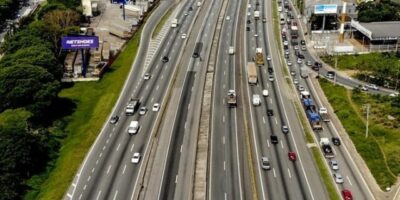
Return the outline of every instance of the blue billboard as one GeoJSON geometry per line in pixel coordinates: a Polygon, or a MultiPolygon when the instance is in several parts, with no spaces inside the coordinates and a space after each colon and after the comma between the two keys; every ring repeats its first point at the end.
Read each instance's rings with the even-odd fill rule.
{"type": "Polygon", "coordinates": [[[94,48],[98,48],[99,46],[99,40],[97,36],[67,36],[62,38],[62,48],[65,49],[75,49],[94,48]]]}
{"type": "Polygon", "coordinates": [[[333,14],[337,13],[337,5],[335,4],[316,4],[314,10],[314,14],[333,14]]]}

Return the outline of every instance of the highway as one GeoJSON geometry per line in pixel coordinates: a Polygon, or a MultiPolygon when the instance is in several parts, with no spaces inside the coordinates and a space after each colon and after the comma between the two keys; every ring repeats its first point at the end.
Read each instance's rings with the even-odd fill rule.
{"type": "MultiPolygon", "coordinates": [[[[248,15],[246,19],[251,21],[247,26],[251,28],[247,33],[247,53],[248,61],[252,61],[255,54],[255,47],[261,47],[264,51],[265,64],[258,67],[259,83],[248,88],[248,101],[251,102],[253,93],[261,96],[263,88],[269,91],[269,97],[264,97],[260,106],[249,105],[251,123],[253,131],[253,140],[255,156],[257,160],[258,185],[260,194],[259,197],[263,199],[321,199],[327,196],[320,179],[317,175],[310,152],[305,143],[303,133],[294,112],[287,112],[287,110],[295,110],[290,101],[291,97],[289,88],[285,88],[286,82],[286,77],[282,72],[280,54],[275,50],[280,49],[277,45],[275,40],[268,40],[274,37],[273,29],[273,25],[270,20],[265,23],[260,19],[256,21],[252,15],[248,15]],[[260,159],[265,156],[268,157],[272,165],[272,169],[268,171],[261,169],[260,159]],[[291,151],[297,152],[297,161],[293,162],[289,160],[287,154],[291,151]],[[288,125],[290,132],[289,134],[282,133],[281,125],[288,125]],[[271,135],[277,136],[279,141],[278,144],[272,144],[270,140],[271,135]],[[267,116],[267,109],[273,109],[274,116],[267,116]],[[267,67],[273,68],[273,73],[267,72],[267,67]],[[272,60],[267,62],[267,55],[271,56],[272,60]],[[269,80],[269,74],[273,75],[273,80],[269,80]]],[[[246,10],[252,14],[255,10],[261,11],[261,16],[265,16],[267,19],[272,19],[272,11],[271,6],[276,6],[261,2],[259,8],[256,4],[256,1],[252,1],[250,8],[246,10]]]]}
{"type": "MultiPolygon", "coordinates": [[[[120,116],[119,122],[114,125],[107,123],[102,130],[84,161],[80,169],[66,194],[65,199],[134,199],[138,192],[138,183],[143,172],[151,136],[155,128],[156,122],[159,117],[159,112],[152,111],[153,103],[160,103],[162,111],[168,86],[171,84],[172,76],[174,70],[177,62],[177,57],[184,41],[179,33],[180,27],[170,30],[158,51],[148,69],[143,69],[142,65],[144,62],[146,48],[144,44],[148,43],[150,34],[142,34],[141,47],[131,70],[130,75],[124,86],[123,91],[113,111],[112,116],[116,115],[120,116]],[[148,110],[144,116],[139,116],[137,113],[132,116],[125,116],[125,107],[132,98],[140,98],[141,106],[146,106],[148,110]],[[140,121],[140,129],[136,135],[130,136],[127,132],[128,124],[134,120],[140,121]],[[141,158],[139,164],[132,164],[131,159],[134,152],[141,152],[141,158]],[[141,77],[145,72],[151,73],[151,79],[145,80],[141,77]],[[165,63],[160,60],[164,56],[168,56],[170,61],[165,63]]],[[[160,4],[155,13],[150,18],[144,28],[143,33],[151,33],[152,28],[158,23],[158,20],[162,15],[171,5],[166,1],[160,4]]],[[[195,15],[193,13],[186,18],[186,14],[179,18],[181,22],[193,20],[195,15]]]]}
{"type": "MultiPolygon", "coordinates": [[[[339,170],[335,171],[341,174],[344,178],[344,184],[335,184],[338,194],[343,189],[350,189],[353,194],[353,198],[358,199],[374,199],[374,198],[363,177],[352,159],[350,154],[345,145],[337,146],[331,144],[334,149],[336,153],[335,158],[332,158],[332,160],[336,160],[339,164],[339,170]]],[[[313,84],[310,79],[315,79],[315,73],[311,74],[308,78],[300,78],[300,66],[304,66],[304,62],[301,64],[297,64],[297,58],[294,54],[294,47],[289,45],[290,59],[293,64],[292,66],[288,67],[288,71],[294,71],[296,75],[291,77],[298,79],[299,80],[299,84],[303,85],[305,89],[310,92],[313,99],[317,106],[317,108],[322,107],[326,107],[322,102],[317,93],[313,84]]],[[[323,131],[313,133],[318,142],[323,136],[330,139],[333,137],[341,137],[334,125],[331,121],[329,122],[323,122],[323,131]]],[[[337,75],[335,80],[339,83],[350,86],[358,86],[360,82],[345,78],[337,75]]],[[[311,60],[314,64],[314,60],[308,51],[301,51],[305,58],[304,60],[311,60]]],[[[329,168],[328,163],[331,159],[326,159],[326,166],[333,174],[334,171],[329,168]]],[[[323,74],[326,73],[326,69],[322,68],[319,73],[323,74]]],[[[289,28],[285,22],[284,28],[285,26],[288,31],[289,28]]],[[[303,39],[302,34],[300,34],[299,40],[303,39]]],[[[334,181],[333,176],[332,177],[332,181],[334,181]]]]}
{"type": "Polygon", "coordinates": [[[243,65],[242,61],[243,57],[242,50],[243,49],[240,38],[242,30],[239,29],[240,23],[244,23],[243,17],[239,19],[241,6],[243,7],[243,1],[227,1],[225,13],[220,18],[222,24],[221,35],[219,42],[217,59],[215,69],[213,95],[210,140],[210,156],[208,178],[209,176],[208,193],[208,199],[246,199],[251,198],[252,192],[248,177],[247,163],[246,150],[244,135],[244,130],[242,121],[238,121],[239,113],[243,112],[239,96],[237,108],[229,108],[225,99],[227,94],[228,90],[235,90],[239,95],[241,90],[236,83],[239,78],[239,70],[243,65]],[[233,47],[236,52],[232,54],[227,53],[230,47],[233,47]]]}

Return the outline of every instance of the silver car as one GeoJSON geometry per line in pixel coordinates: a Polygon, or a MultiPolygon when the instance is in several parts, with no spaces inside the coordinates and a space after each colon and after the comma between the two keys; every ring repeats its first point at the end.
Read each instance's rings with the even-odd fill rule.
{"type": "Polygon", "coordinates": [[[339,170],[338,162],[335,160],[331,160],[329,163],[330,166],[332,170],[339,170]]]}
{"type": "Polygon", "coordinates": [[[262,157],[261,160],[261,165],[262,169],[269,170],[271,168],[269,159],[267,158],[269,157],[262,157]]]}
{"type": "Polygon", "coordinates": [[[344,183],[344,180],[341,174],[337,173],[333,174],[333,175],[336,183],[340,184],[344,183]]]}

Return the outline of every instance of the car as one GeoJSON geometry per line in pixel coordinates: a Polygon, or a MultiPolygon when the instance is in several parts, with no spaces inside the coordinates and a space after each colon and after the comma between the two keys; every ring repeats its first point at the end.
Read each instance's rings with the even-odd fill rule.
{"type": "Polygon", "coordinates": [[[272,82],[273,80],[274,82],[274,76],[271,74],[269,74],[268,80],[272,82]]]}
{"type": "Polygon", "coordinates": [[[307,49],[306,46],[301,46],[301,50],[304,51],[308,50],[307,49]]]}
{"type": "Polygon", "coordinates": [[[344,200],[353,200],[351,191],[347,189],[343,189],[342,192],[342,196],[344,200]]]}
{"type": "Polygon", "coordinates": [[[291,53],[287,50],[285,50],[285,54],[289,54],[291,53]]]}
{"type": "Polygon", "coordinates": [[[307,66],[311,66],[312,65],[312,61],[308,60],[306,63],[307,66]]]}
{"type": "Polygon", "coordinates": [[[246,31],[250,31],[250,27],[246,27],[246,31]]]}
{"type": "Polygon", "coordinates": [[[287,64],[288,66],[292,66],[292,62],[289,60],[288,59],[287,64]]]}
{"type": "Polygon", "coordinates": [[[181,36],[182,39],[185,39],[187,37],[186,33],[183,33],[181,36]]]}
{"type": "Polygon", "coordinates": [[[296,76],[296,72],[293,70],[291,70],[290,73],[292,76],[296,76]]]}
{"type": "Polygon", "coordinates": [[[143,106],[139,109],[139,115],[145,115],[147,111],[147,108],[143,106]]]}
{"type": "Polygon", "coordinates": [[[293,26],[297,26],[298,25],[296,21],[294,21],[293,24],[293,26]]]}
{"type": "Polygon", "coordinates": [[[188,10],[191,11],[194,9],[190,6],[188,10]]]}
{"type": "Polygon", "coordinates": [[[301,59],[304,59],[305,58],[303,54],[299,53],[297,53],[297,57],[301,59]]]}
{"type": "Polygon", "coordinates": [[[334,79],[335,73],[334,71],[328,71],[326,75],[326,77],[330,79],[334,79]]]}
{"type": "Polygon", "coordinates": [[[305,40],[301,40],[300,43],[301,45],[305,45],[305,40]]]}
{"type": "Polygon", "coordinates": [[[257,6],[260,5],[260,4],[257,0],[255,5],[257,6]]]}
{"type": "Polygon", "coordinates": [[[160,105],[159,103],[155,103],[153,106],[152,111],[156,111],[155,112],[159,111],[160,105]]]}
{"type": "Polygon", "coordinates": [[[247,24],[250,24],[251,22],[251,20],[247,20],[247,24]]]}
{"type": "Polygon", "coordinates": [[[333,176],[335,180],[335,181],[337,184],[341,184],[344,183],[344,180],[341,174],[337,173],[334,173],[333,176]]]}
{"type": "Polygon", "coordinates": [[[258,37],[258,36],[257,32],[255,35],[254,33],[254,37],[258,37]]]}
{"type": "Polygon", "coordinates": [[[257,94],[253,94],[252,101],[252,102],[254,106],[259,106],[261,103],[261,99],[259,95],[257,94]]]}
{"type": "Polygon", "coordinates": [[[136,152],[132,155],[134,156],[131,158],[131,162],[134,164],[138,164],[140,161],[141,156],[140,153],[136,152]]]}
{"type": "Polygon", "coordinates": [[[289,44],[288,41],[285,40],[283,43],[285,47],[286,46],[289,44]]]}
{"type": "Polygon", "coordinates": [[[268,67],[268,71],[269,73],[273,73],[273,68],[272,67],[268,67]]]}
{"type": "Polygon", "coordinates": [[[271,135],[270,137],[272,144],[278,144],[279,140],[278,142],[278,137],[275,135],[271,135]]]}
{"type": "Polygon", "coordinates": [[[270,94],[269,93],[267,89],[264,89],[262,92],[263,96],[266,97],[270,94]]]}
{"type": "Polygon", "coordinates": [[[299,49],[298,45],[294,45],[294,50],[298,50],[299,49]]]}
{"type": "Polygon", "coordinates": [[[298,64],[301,64],[302,63],[302,59],[300,58],[298,58],[297,61],[298,64]]]}
{"type": "Polygon", "coordinates": [[[278,8],[279,13],[280,12],[282,12],[282,7],[280,5],[278,8]]]}
{"type": "Polygon", "coordinates": [[[332,160],[330,161],[329,162],[330,168],[333,170],[339,170],[339,166],[336,160],[332,160]]]}
{"type": "Polygon", "coordinates": [[[166,56],[165,55],[162,59],[163,64],[164,63],[167,63],[169,60],[170,59],[166,56]]]}
{"type": "Polygon", "coordinates": [[[268,158],[269,157],[262,157],[261,160],[261,165],[262,169],[269,170],[271,167],[270,162],[268,158]]]}
{"type": "Polygon", "coordinates": [[[293,82],[295,85],[298,85],[299,83],[298,79],[294,79],[293,82]]]}
{"type": "Polygon", "coordinates": [[[267,109],[267,116],[273,116],[273,110],[271,109],[267,109]]]}
{"type": "Polygon", "coordinates": [[[282,128],[282,132],[285,134],[288,134],[289,133],[289,129],[287,125],[282,125],[281,130],[282,128]]]}
{"type": "Polygon", "coordinates": [[[368,87],[364,85],[365,86],[360,86],[360,89],[364,91],[368,91],[368,87]]]}
{"type": "Polygon", "coordinates": [[[271,61],[271,56],[268,55],[267,58],[268,61],[271,61]]]}
{"type": "Polygon", "coordinates": [[[144,80],[149,80],[151,77],[152,76],[148,73],[145,73],[144,76],[144,80]]]}
{"type": "Polygon", "coordinates": [[[268,20],[264,17],[262,20],[263,23],[266,23],[267,21],[268,20]]]}
{"type": "Polygon", "coordinates": [[[337,146],[340,146],[341,144],[341,142],[339,138],[337,137],[332,137],[332,143],[337,146]]]}
{"type": "Polygon", "coordinates": [[[399,93],[397,92],[395,92],[388,95],[391,97],[398,97],[399,95],[399,93]]]}
{"type": "Polygon", "coordinates": [[[289,59],[289,54],[285,54],[284,57],[287,59],[289,59]]]}
{"type": "Polygon", "coordinates": [[[302,85],[298,85],[297,88],[299,91],[304,91],[305,89],[302,85]]]}
{"type": "Polygon", "coordinates": [[[379,90],[379,87],[374,84],[370,84],[366,86],[369,87],[371,89],[375,90],[379,90]]]}
{"type": "Polygon", "coordinates": [[[110,123],[112,124],[116,124],[118,122],[119,118],[119,117],[120,116],[116,115],[112,117],[111,116],[110,123]]]}
{"type": "Polygon", "coordinates": [[[289,160],[294,161],[296,161],[297,157],[295,152],[291,151],[289,153],[288,151],[288,156],[289,160]]]}
{"type": "Polygon", "coordinates": [[[230,16],[226,16],[226,20],[230,20],[230,16]]]}
{"type": "Polygon", "coordinates": [[[185,17],[186,16],[190,13],[185,12],[187,13],[184,13],[185,17]]]}

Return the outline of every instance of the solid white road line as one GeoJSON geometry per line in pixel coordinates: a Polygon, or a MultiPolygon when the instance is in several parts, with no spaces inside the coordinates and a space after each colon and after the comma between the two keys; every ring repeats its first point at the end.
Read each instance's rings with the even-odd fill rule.
{"type": "Polygon", "coordinates": [[[89,182],[91,178],[91,176],[89,176],[87,180],[89,182]]]}
{"type": "Polygon", "coordinates": [[[91,172],[94,173],[95,169],[96,168],[92,168],[91,172]]]}
{"type": "Polygon", "coordinates": [[[225,116],[223,114],[222,121],[225,122],[225,116]]]}
{"type": "Polygon", "coordinates": [[[117,199],[118,191],[119,190],[116,190],[113,200],[116,200],[117,199]]]}
{"type": "Polygon", "coordinates": [[[83,190],[86,190],[87,185],[85,184],[83,188],[83,190]]]}
{"type": "Polygon", "coordinates": [[[112,166],[113,165],[109,165],[108,169],[106,173],[108,175],[109,172],[112,166]]]}
{"type": "Polygon", "coordinates": [[[127,166],[125,163],[122,173],[123,174],[124,174],[127,166]]]}
{"type": "Polygon", "coordinates": [[[134,144],[133,143],[130,150],[132,153],[134,146],[134,144]]]}
{"type": "Polygon", "coordinates": [[[223,136],[222,139],[222,143],[225,144],[225,136],[223,136]]]}
{"type": "Polygon", "coordinates": [[[119,149],[121,144],[119,143],[116,149],[117,152],[119,149]]]}
{"type": "Polygon", "coordinates": [[[273,169],[273,174],[276,179],[276,173],[274,167],[273,169]]]}
{"type": "Polygon", "coordinates": [[[224,160],[223,165],[224,171],[226,171],[226,162],[224,160]]]}
{"type": "Polygon", "coordinates": [[[288,171],[289,178],[291,178],[291,173],[289,168],[287,169],[288,171]]]}
{"type": "Polygon", "coordinates": [[[349,177],[350,176],[346,176],[350,185],[352,185],[351,181],[349,177]]]}

